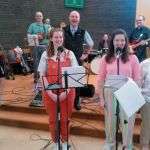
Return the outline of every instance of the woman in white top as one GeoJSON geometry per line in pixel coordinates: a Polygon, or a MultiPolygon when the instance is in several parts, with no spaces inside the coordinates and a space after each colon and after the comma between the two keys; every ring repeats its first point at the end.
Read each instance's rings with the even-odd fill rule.
{"type": "MultiPolygon", "coordinates": [[[[49,84],[51,84],[61,82],[61,78],[59,82],[58,78],[58,74],[61,74],[61,68],[64,67],[72,66],[76,66],[78,65],[77,61],[73,52],[64,48],[63,45],[64,38],[62,29],[57,28],[55,28],[51,30],[50,35],[50,43],[48,49],[42,54],[38,69],[39,72],[41,77],[45,75],[44,81],[45,87],[49,84]],[[58,58],[60,61],[60,63],[58,63],[58,58]]],[[[60,127],[61,131],[60,132],[63,150],[67,150],[68,132],[68,120],[70,119],[73,107],[75,95],[75,90],[74,88],[70,88],[66,91],[63,89],[59,90],[49,90],[43,91],[43,96],[46,109],[46,110],[49,115],[49,126],[51,134],[51,137],[54,143],[54,145],[58,150],[58,146],[57,125],[57,119],[56,115],[57,111],[57,106],[58,96],[59,94],[60,108],[60,127]]]]}

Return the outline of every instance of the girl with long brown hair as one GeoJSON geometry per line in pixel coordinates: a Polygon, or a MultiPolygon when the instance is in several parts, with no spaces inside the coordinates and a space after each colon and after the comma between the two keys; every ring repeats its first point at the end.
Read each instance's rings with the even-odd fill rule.
{"type": "MultiPolygon", "coordinates": [[[[59,91],[55,90],[51,90],[43,91],[43,96],[46,109],[47,112],[49,116],[49,127],[51,134],[52,141],[54,142],[53,147],[57,150],[58,148],[58,139],[57,132],[58,134],[57,127],[57,119],[56,115],[57,111],[57,103],[58,97],[56,96],[59,96],[60,108],[60,133],[62,145],[63,150],[67,150],[68,133],[69,131],[68,126],[70,117],[71,117],[74,102],[75,94],[75,90],[74,88],[70,88],[66,90],[68,91],[63,90],[59,90],[59,91]]],[[[57,28],[53,28],[50,32],[50,39],[48,49],[43,53],[39,64],[38,70],[40,73],[40,77],[45,76],[45,84],[50,84],[57,83],[58,79],[58,74],[61,74],[61,68],[64,67],[73,66],[77,66],[78,64],[73,52],[64,48],[63,45],[64,38],[62,29],[57,28]],[[58,67],[58,54],[59,56],[60,63],[58,67]],[[61,47],[61,52],[57,50],[61,47]]]]}

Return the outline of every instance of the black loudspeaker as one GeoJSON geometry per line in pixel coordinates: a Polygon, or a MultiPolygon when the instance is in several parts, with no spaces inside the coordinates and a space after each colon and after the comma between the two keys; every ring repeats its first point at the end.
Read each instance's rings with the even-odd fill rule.
{"type": "Polygon", "coordinates": [[[90,84],[89,84],[85,85],[85,86],[80,88],[80,96],[83,97],[93,97],[95,92],[95,88],[94,85],[90,84]]]}

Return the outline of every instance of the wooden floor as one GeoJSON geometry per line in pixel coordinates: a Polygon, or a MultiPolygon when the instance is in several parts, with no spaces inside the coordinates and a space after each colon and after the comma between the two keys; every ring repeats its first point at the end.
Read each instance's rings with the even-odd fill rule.
{"type": "Polygon", "coordinates": [[[4,80],[3,82],[3,86],[1,88],[1,99],[3,99],[3,104],[10,105],[26,106],[27,105],[30,103],[31,99],[33,99],[34,95],[34,87],[32,75],[23,76],[19,75],[16,75],[15,78],[15,80],[4,80]]]}
{"type": "MultiPolygon", "coordinates": [[[[17,76],[16,75],[15,80],[6,80],[2,83],[0,84],[2,85],[0,91],[1,100],[0,113],[0,124],[3,125],[21,127],[33,129],[43,130],[47,131],[49,130],[48,125],[48,117],[43,106],[42,108],[29,107],[29,105],[31,101],[34,97],[34,87],[33,78],[31,74],[30,75],[24,76],[17,76]]],[[[71,134],[83,136],[98,137],[99,137],[104,139],[105,135],[104,128],[104,119],[103,110],[101,110],[98,104],[96,97],[92,97],[94,98],[82,98],[82,110],[80,111],[75,111],[75,109],[72,116],[71,125],[71,134]]],[[[134,141],[137,142],[139,141],[139,136],[141,119],[140,119],[139,115],[137,115],[134,134],[134,141]]],[[[89,79],[89,83],[91,83],[95,85],[96,77],[95,75],[91,75],[89,79]]],[[[120,136],[121,138],[121,134],[119,134],[120,136]]]]}
{"type": "MultiPolygon", "coordinates": [[[[24,76],[22,75],[17,75],[15,76],[15,80],[4,80],[3,83],[1,83],[0,91],[1,99],[3,99],[3,103],[5,104],[18,105],[24,106],[29,104],[32,99],[33,99],[35,91],[35,84],[34,84],[32,74],[24,76]]],[[[96,77],[95,75],[91,75],[89,79],[89,83],[90,83],[95,85],[96,77]]]]}

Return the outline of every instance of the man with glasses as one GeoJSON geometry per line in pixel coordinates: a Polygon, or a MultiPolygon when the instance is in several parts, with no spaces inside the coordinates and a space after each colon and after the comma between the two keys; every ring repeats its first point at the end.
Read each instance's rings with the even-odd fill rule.
{"type": "Polygon", "coordinates": [[[150,38],[150,29],[148,27],[144,26],[145,18],[144,16],[140,15],[138,17],[137,15],[136,22],[136,27],[132,32],[130,36],[130,40],[131,46],[133,49],[133,50],[138,58],[140,62],[144,60],[144,58],[145,60],[147,56],[146,55],[146,49],[149,44],[147,41],[144,41],[150,38]]]}

